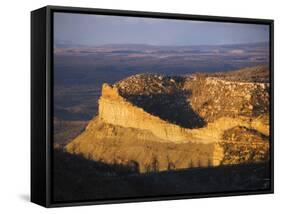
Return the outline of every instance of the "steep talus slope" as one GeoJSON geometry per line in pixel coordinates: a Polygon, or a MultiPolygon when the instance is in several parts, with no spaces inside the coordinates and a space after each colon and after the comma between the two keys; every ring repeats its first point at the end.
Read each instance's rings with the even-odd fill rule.
{"type": "MultiPolygon", "coordinates": [[[[85,131],[67,145],[66,150],[71,153],[81,154],[88,158],[112,164],[120,164],[127,165],[137,168],[140,172],[157,171],[203,166],[214,166],[222,164],[229,164],[246,163],[267,160],[269,147],[269,85],[265,82],[249,82],[248,80],[251,75],[247,74],[247,80],[231,81],[225,77],[200,75],[181,77],[172,77],[153,74],[139,74],[127,78],[113,85],[104,84],[102,88],[102,94],[99,100],[99,114],[88,125],[85,131]]],[[[232,72],[228,74],[234,76],[232,72]]]]}
{"type": "Polygon", "coordinates": [[[218,157],[220,147],[216,144],[200,144],[191,142],[182,144],[177,144],[159,139],[151,131],[119,126],[106,123],[99,118],[95,118],[91,123],[86,130],[67,146],[68,153],[82,154],[87,158],[111,164],[121,164],[130,166],[137,169],[141,172],[158,171],[177,169],[182,169],[190,167],[207,166],[217,165],[217,161],[221,161],[213,158],[216,152],[216,157],[218,157]]]}

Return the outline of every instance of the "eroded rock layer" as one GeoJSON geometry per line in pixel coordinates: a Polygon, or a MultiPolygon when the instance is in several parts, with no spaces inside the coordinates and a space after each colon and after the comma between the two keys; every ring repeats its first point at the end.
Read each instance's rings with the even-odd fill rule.
{"type": "MultiPolygon", "coordinates": [[[[102,88],[102,94],[99,100],[99,114],[88,125],[85,131],[67,145],[66,150],[71,153],[81,154],[87,158],[113,164],[121,164],[128,165],[137,169],[141,172],[158,171],[196,167],[216,166],[222,164],[233,164],[248,163],[268,160],[269,156],[269,84],[265,82],[228,80],[224,75],[222,79],[219,75],[214,76],[198,75],[183,77],[171,77],[153,74],[141,74],[132,76],[113,85],[104,84],[102,88]]],[[[235,73],[229,73],[231,77],[236,76],[235,73]]]]}

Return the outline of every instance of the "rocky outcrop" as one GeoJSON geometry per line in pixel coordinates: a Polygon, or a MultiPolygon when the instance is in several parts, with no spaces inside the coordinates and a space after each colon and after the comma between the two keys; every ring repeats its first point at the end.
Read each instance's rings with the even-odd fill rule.
{"type": "Polygon", "coordinates": [[[133,105],[129,102],[119,95],[117,88],[104,84],[102,90],[102,95],[99,101],[99,118],[105,122],[111,124],[121,126],[127,128],[133,128],[143,130],[148,130],[152,132],[155,136],[167,142],[182,143],[188,142],[188,139],[192,137],[192,134],[188,132],[188,131],[181,127],[167,122],[158,117],[154,116],[143,110],[143,109],[133,105]]]}
{"type": "MultiPolygon", "coordinates": [[[[197,129],[189,129],[173,124],[169,123],[158,117],[150,114],[142,109],[134,105],[121,96],[120,96],[116,87],[112,87],[107,84],[104,84],[102,90],[102,95],[99,101],[99,118],[107,123],[124,127],[132,128],[151,131],[154,135],[165,142],[182,143],[187,143],[191,141],[203,143],[210,143],[217,142],[220,138],[224,131],[237,126],[242,126],[250,128],[253,128],[259,119],[257,118],[253,121],[252,117],[238,117],[234,118],[229,112],[214,122],[210,122],[204,127],[197,129]]],[[[259,131],[268,133],[268,127],[264,124],[260,127],[254,127],[260,130],[259,131]]],[[[239,101],[234,101],[232,96],[232,102],[237,102],[239,101]]]]}
{"type": "Polygon", "coordinates": [[[268,83],[245,82],[231,81],[217,77],[196,76],[182,77],[170,77],[152,74],[143,74],[130,77],[113,85],[104,84],[102,88],[102,94],[99,100],[99,115],[88,124],[85,131],[67,145],[66,150],[71,153],[81,154],[87,158],[113,164],[120,164],[132,166],[141,172],[158,171],[196,167],[216,166],[222,164],[236,164],[267,160],[269,156],[269,87],[268,83]],[[181,116],[174,116],[178,111],[181,116]]]}

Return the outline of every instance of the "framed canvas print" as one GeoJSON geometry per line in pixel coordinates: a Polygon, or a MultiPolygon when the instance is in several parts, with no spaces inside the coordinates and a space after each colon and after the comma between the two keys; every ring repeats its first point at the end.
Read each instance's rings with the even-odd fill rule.
{"type": "Polygon", "coordinates": [[[47,207],[175,199],[269,193],[273,193],[273,20],[222,17],[146,12],[48,6],[31,12],[31,130],[31,201],[47,207]]]}

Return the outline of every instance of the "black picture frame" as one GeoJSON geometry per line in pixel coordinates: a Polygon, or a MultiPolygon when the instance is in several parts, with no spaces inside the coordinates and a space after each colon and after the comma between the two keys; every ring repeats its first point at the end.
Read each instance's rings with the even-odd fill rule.
{"type": "Polygon", "coordinates": [[[130,11],[120,10],[98,9],[73,7],[51,6],[47,6],[31,12],[31,201],[45,207],[54,207],[84,205],[102,204],[132,202],[184,199],[214,197],[261,194],[274,193],[274,111],[274,21],[267,19],[255,19],[232,17],[208,16],[179,14],[150,12],[130,11]],[[54,203],[52,199],[52,136],[53,124],[52,126],[53,104],[53,13],[55,12],[111,15],[120,16],[143,17],[170,19],[222,22],[260,24],[267,24],[270,28],[270,177],[270,188],[267,190],[243,191],[218,193],[177,195],[163,196],[135,198],[128,198],[94,201],[87,201],[54,203]]]}

